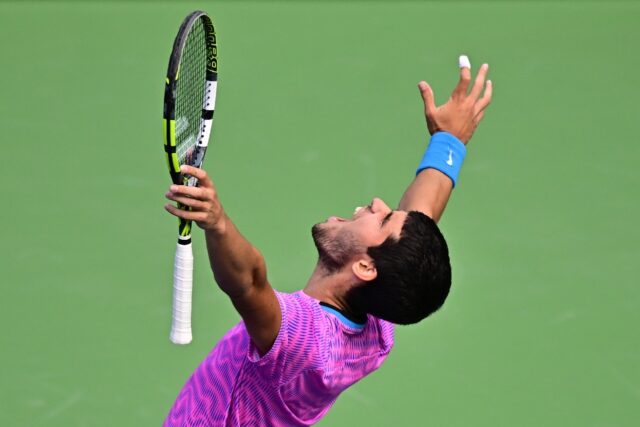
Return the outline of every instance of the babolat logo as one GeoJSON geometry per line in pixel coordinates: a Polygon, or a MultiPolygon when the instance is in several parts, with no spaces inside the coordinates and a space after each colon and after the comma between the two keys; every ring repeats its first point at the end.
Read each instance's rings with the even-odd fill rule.
{"type": "Polygon", "coordinates": [[[217,72],[217,41],[214,27],[211,22],[206,22],[205,20],[204,24],[206,31],[206,42],[209,47],[207,51],[207,71],[213,72],[217,72]]]}

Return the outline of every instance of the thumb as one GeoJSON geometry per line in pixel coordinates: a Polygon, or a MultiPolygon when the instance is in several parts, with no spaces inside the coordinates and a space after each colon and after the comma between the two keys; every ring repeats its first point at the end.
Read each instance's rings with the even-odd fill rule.
{"type": "Polygon", "coordinates": [[[431,88],[425,81],[421,81],[418,85],[422,98],[424,102],[426,114],[430,115],[434,113],[436,109],[436,106],[434,100],[434,96],[433,92],[431,88]]]}

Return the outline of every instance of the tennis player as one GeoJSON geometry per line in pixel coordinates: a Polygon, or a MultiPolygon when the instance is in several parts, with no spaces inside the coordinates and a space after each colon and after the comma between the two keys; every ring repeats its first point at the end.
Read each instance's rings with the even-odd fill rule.
{"type": "Polygon", "coordinates": [[[191,207],[193,211],[183,211],[167,203],[166,210],[178,217],[195,221],[204,230],[212,271],[219,286],[230,298],[243,320],[223,337],[187,381],[165,421],[165,426],[307,426],[316,423],[326,414],[341,392],[378,368],[385,360],[393,345],[394,324],[410,324],[419,322],[441,307],[450,291],[451,273],[447,245],[436,224],[445,208],[466,153],[466,147],[491,100],[492,86],[486,79],[488,66],[483,64],[472,84],[468,58],[460,58],[460,80],[448,101],[436,108],[432,89],[425,81],[419,83],[431,140],[414,179],[405,192],[397,209],[393,210],[380,199],[374,198],[368,206],[357,208],[351,218],[331,217],[311,229],[319,257],[316,267],[303,290],[292,293],[279,293],[268,282],[265,262],[260,252],[243,237],[222,208],[213,183],[204,170],[183,165],[182,172],[199,178],[199,187],[171,186],[166,198],[191,207]]]}

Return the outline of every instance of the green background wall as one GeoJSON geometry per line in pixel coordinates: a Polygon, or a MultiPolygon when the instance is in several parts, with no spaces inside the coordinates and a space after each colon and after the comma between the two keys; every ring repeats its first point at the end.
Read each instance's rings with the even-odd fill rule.
{"type": "Polygon", "coordinates": [[[452,293],[443,311],[419,325],[398,328],[396,347],[383,368],[344,393],[321,426],[635,426],[640,424],[639,233],[638,57],[640,4],[636,2],[417,2],[248,2],[52,2],[0,2],[2,186],[0,272],[0,424],[15,426],[159,426],[188,375],[238,317],[212,280],[201,234],[196,234],[194,343],[184,348],[169,343],[171,279],[176,223],[162,208],[169,181],[162,152],[161,107],[164,76],[173,37],[183,17],[192,9],[204,9],[214,17],[220,41],[220,86],[214,134],[205,167],[214,178],[228,214],[267,258],[270,282],[282,292],[303,288],[316,260],[309,227],[331,215],[346,215],[376,195],[395,205],[411,177],[428,139],[416,83],[423,78],[431,83],[441,104],[457,81],[457,56],[465,52],[476,67],[488,61],[495,98],[471,144],[462,175],[441,225],[451,247],[454,278],[452,293]]]}

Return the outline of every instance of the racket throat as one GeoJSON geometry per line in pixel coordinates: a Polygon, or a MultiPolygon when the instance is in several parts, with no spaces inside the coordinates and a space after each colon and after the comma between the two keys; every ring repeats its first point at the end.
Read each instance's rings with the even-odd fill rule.
{"type": "Polygon", "coordinates": [[[191,221],[180,220],[179,228],[178,245],[187,245],[191,244],[191,229],[192,225],[191,221]]]}

